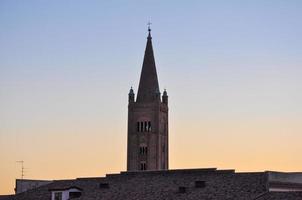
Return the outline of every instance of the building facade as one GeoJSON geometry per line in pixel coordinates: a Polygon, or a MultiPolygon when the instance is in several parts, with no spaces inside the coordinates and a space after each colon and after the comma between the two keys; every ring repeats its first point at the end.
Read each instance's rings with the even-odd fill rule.
{"type": "Polygon", "coordinates": [[[16,184],[15,191],[16,194],[24,192],[28,190],[37,188],[43,185],[45,185],[50,183],[53,181],[47,180],[39,180],[23,179],[16,179],[15,186],[16,184]]]}

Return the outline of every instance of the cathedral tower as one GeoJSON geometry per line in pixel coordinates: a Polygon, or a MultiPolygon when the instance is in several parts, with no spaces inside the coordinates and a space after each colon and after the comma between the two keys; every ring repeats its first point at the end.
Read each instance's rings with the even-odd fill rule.
{"type": "Polygon", "coordinates": [[[166,90],[161,97],[159,87],[153,50],[152,44],[151,29],[148,27],[148,35],[144,58],[137,95],[136,102],[134,92],[132,88],[130,89],[128,103],[128,119],[127,152],[127,171],[148,170],[164,170],[168,169],[168,96],[166,90]]]}

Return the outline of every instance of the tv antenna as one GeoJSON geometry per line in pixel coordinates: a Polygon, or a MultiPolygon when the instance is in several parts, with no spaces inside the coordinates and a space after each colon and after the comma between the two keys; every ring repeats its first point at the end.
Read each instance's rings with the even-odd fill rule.
{"type": "Polygon", "coordinates": [[[25,178],[24,177],[24,161],[22,160],[18,161],[15,162],[22,164],[21,165],[21,179],[25,178]]]}

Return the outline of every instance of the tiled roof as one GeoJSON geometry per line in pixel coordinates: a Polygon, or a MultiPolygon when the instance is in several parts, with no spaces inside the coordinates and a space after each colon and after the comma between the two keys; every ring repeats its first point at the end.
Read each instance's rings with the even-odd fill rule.
{"type": "Polygon", "coordinates": [[[254,200],[302,200],[302,192],[268,192],[261,195],[257,198],[254,200]]]}
{"type": "Polygon", "coordinates": [[[293,190],[302,191],[302,184],[300,183],[287,182],[275,181],[270,181],[269,184],[270,188],[278,188],[289,189],[293,190]]]}
{"type": "Polygon", "coordinates": [[[49,190],[61,188],[77,187],[82,189],[82,195],[78,200],[110,200],[134,200],[138,199],[153,200],[158,200],[203,199],[224,200],[229,199],[244,200],[253,199],[260,194],[266,192],[267,174],[263,172],[255,173],[236,173],[232,170],[199,169],[194,169],[190,170],[178,170],[135,172],[123,172],[119,174],[109,175],[102,178],[82,178],[71,180],[59,180],[49,184],[17,195],[11,199],[20,200],[50,200],[51,194],[49,190]],[[196,188],[196,180],[200,184],[196,188]]]}
{"type": "Polygon", "coordinates": [[[302,200],[302,192],[273,192],[268,190],[268,186],[276,184],[280,187],[296,186],[298,184],[292,184],[284,186],[284,181],[282,184],[275,181],[269,182],[269,176],[267,172],[239,173],[235,173],[234,170],[217,170],[214,168],[209,168],[205,169],[186,169],[159,171],[129,172],[122,172],[118,174],[110,174],[105,177],[101,177],[81,178],[69,180],[58,180],[46,185],[4,199],[7,200],[50,200],[52,190],[63,190],[67,188],[79,188],[82,192],[82,196],[76,199],[81,200],[173,200],[193,200],[197,199],[216,200],[302,200]]]}
{"type": "Polygon", "coordinates": [[[8,200],[14,196],[12,195],[0,195],[0,200],[8,200]]]}

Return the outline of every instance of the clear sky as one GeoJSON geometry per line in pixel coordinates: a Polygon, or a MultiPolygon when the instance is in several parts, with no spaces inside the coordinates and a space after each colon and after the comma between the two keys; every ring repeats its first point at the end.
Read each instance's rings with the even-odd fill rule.
{"type": "Polygon", "coordinates": [[[291,171],[302,171],[302,55],[302,0],[247,0],[149,1],[145,0],[129,1],[69,0],[33,1],[1,0],[0,8],[0,194],[13,193],[15,179],[20,177],[20,165],[17,160],[25,160],[25,179],[61,179],[102,175],[126,170],[127,96],[131,86],[137,91],[147,34],[147,22],[151,19],[154,50],[161,92],[166,87],[169,97],[169,120],[170,135],[169,148],[170,168],[200,168],[204,167],[233,168],[239,171],[261,171],[268,170],[291,171]]]}

